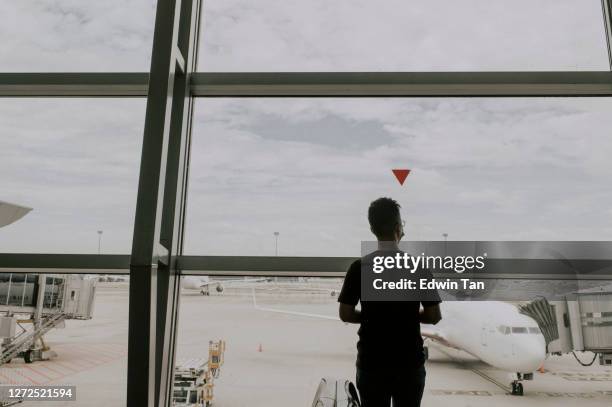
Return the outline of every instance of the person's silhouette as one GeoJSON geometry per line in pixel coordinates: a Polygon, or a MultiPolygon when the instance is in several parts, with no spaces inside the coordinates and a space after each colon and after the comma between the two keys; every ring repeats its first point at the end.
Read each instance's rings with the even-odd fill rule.
{"type": "MultiPolygon", "coordinates": [[[[439,297],[435,294],[431,301],[362,301],[361,296],[361,276],[363,259],[358,259],[348,269],[341,292],[338,298],[340,319],[346,323],[360,323],[358,347],[356,381],[363,407],[389,407],[392,400],[394,407],[420,406],[425,383],[425,356],[419,323],[436,324],[441,318],[439,297]],[[361,301],[361,311],[355,308],[361,301]]],[[[371,230],[379,242],[379,250],[386,253],[399,251],[398,243],[404,234],[399,204],[391,198],[379,198],[371,203],[368,212],[368,218],[371,230]]]]}

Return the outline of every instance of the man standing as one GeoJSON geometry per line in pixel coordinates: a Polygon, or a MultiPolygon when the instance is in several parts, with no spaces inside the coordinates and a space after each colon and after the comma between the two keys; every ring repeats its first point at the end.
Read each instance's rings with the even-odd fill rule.
{"type": "MultiPolygon", "coordinates": [[[[440,301],[437,294],[429,301],[362,301],[361,296],[361,284],[362,258],[352,264],[347,272],[341,292],[338,298],[340,319],[345,322],[360,324],[356,368],[357,366],[356,382],[360,395],[362,407],[388,407],[393,400],[393,407],[419,407],[422,398],[425,382],[425,357],[420,329],[420,323],[435,324],[442,319],[439,306],[440,301]],[[355,308],[361,301],[361,311],[355,308]]],[[[368,218],[371,230],[379,242],[379,252],[399,252],[398,243],[404,235],[399,203],[390,198],[379,198],[371,203],[368,212],[368,218]]]]}

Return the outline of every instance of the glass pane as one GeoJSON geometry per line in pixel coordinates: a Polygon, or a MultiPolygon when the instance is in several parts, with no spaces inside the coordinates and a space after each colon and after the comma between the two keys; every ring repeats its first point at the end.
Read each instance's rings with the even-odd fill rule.
{"type": "Polygon", "coordinates": [[[204,255],[356,256],[360,256],[360,242],[374,239],[367,221],[367,205],[380,196],[391,196],[401,204],[407,240],[442,240],[445,232],[450,240],[611,240],[612,224],[608,202],[612,202],[612,190],[608,187],[612,169],[608,152],[612,150],[612,139],[607,136],[612,125],[612,100],[603,98],[507,99],[283,99],[199,99],[196,105],[186,230],[186,253],[204,255]],[[412,169],[403,186],[398,183],[391,169],[412,169]]]}
{"type": "Polygon", "coordinates": [[[76,386],[76,401],[56,402],[29,402],[22,405],[120,406],[125,405],[127,376],[128,304],[129,294],[127,276],[114,275],[111,283],[106,276],[53,274],[20,274],[0,273],[0,322],[2,345],[2,356],[11,360],[0,365],[0,384],[8,384],[34,386],[76,386]],[[44,346],[39,343],[19,345],[26,337],[41,332],[34,327],[52,326],[50,330],[43,334],[44,346]],[[44,285],[43,306],[39,317],[36,312],[40,291],[44,285]],[[23,289],[24,279],[27,287],[23,289]]]}
{"type": "Polygon", "coordinates": [[[355,346],[357,325],[348,325],[334,319],[337,314],[337,297],[330,294],[340,289],[342,279],[271,278],[269,282],[239,278],[209,279],[190,275],[188,284],[183,283],[177,338],[174,397],[176,403],[186,397],[186,392],[198,388],[194,376],[207,376],[210,340],[213,346],[219,341],[225,341],[220,367],[211,366],[212,400],[213,406],[308,406],[312,404],[316,389],[323,375],[354,380],[355,346]],[[202,295],[193,284],[199,280],[212,283],[208,295],[202,295]],[[299,313],[311,313],[310,317],[299,313]],[[222,292],[216,289],[221,284],[222,292]]]}
{"type": "Polygon", "coordinates": [[[94,1],[68,0],[42,1],[34,0],[3,1],[0,17],[0,36],[2,43],[0,50],[0,72],[112,71],[149,71],[156,2],[152,0],[116,0],[94,1]]]}
{"type": "Polygon", "coordinates": [[[465,0],[411,1],[395,0],[371,1],[337,0],[332,2],[325,0],[260,0],[255,2],[246,0],[211,0],[204,3],[202,36],[200,52],[200,70],[209,71],[397,71],[576,70],[608,70],[601,0],[515,0],[511,1],[465,0]]]}
{"type": "Polygon", "coordinates": [[[131,246],[144,121],[145,99],[8,99],[0,99],[0,126],[3,132],[0,151],[0,175],[2,190],[0,200],[33,209],[23,217],[0,230],[0,247],[2,252],[57,253],[97,253],[99,245],[101,253],[130,253],[131,246]]]}

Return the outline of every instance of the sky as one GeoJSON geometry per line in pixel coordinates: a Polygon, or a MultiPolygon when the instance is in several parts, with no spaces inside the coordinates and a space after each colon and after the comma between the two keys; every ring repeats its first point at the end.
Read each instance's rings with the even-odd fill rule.
{"type": "MultiPolygon", "coordinates": [[[[450,240],[608,240],[612,239],[612,190],[607,186],[612,172],[611,153],[612,100],[605,98],[407,99],[261,99],[199,99],[196,104],[187,215],[186,254],[274,255],[274,232],[279,232],[279,255],[358,256],[361,240],[371,240],[366,217],[368,203],[381,195],[399,200],[406,223],[406,239],[438,239],[447,232],[450,240]],[[392,167],[413,169],[404,186],[400,186],[391,173],[392,167]]],[[[207,71],[348,71],[493,70],[608,70],[599,0],[531,1],[335,1],[207,0],[204,8],[199,70],[207,71]]],[[[0,252],[97,253],[99,230],[103,230],[101,253],[130,253],[146,99],[40,99],[0,99],[0,199],[35,208],[24,219],[0,230],[0,252]]],[[[72,71],[148,71],[154,18],[153,1],[29,1],[3,3],[0,23],[0,72],[72,71]]]]}

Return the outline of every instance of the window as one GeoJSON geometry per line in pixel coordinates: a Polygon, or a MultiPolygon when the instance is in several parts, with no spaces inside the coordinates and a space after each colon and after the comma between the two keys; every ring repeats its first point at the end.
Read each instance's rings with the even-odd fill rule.
{"type": "MultiPolygon", "coordinates": [[[[322,376],[353,377],[355,358],[354,345],[358,326],[340,323],[337,319],[337,293],[342,283],[342,279],[328,278],[275,277],[266,279],[257,278],[189,276],[189,284],[182,284],[182,289],[176,350],[176,365],[178,369],[199,359],[205,364],[209,354],[209,341],[225,341],[224,363],[213,381],[214,405],[243,406],[246,399],[253,405],[310,405],[322,376]],[[195,287],[195,279],[212,286],[210,290],[195,287]],[[222,291],[215,289],[220,284],[222,291]]],[[[187,397],[186,390],[178,393],[175,386],[175,396],[187,397]]]]}
{"type": "Polygon", "coordinates": [[[3,45],[0,49],[0,72],[58,72],[113,71],[117,72],[136,71],[148,71],[150,67],[155,7],[156,2],[152,0],[107,0],[102,2],[88,1],[57,0],[52,2],[31,0],[14,2],[4,2],[0,19],[0,36],[3,40],[3,45]]]}
{"type": "MultiPolygon", "coordinates": [[[[11,356],[9,363],[0,364],[0,377],[3,384],[32,385],[58,385],[77,386],[77,399],[72,403],[75,407],[91,405],[93,399],[95,406],[102,400],[104,405],[125,405],[127,376],[128,304],[129,294],[126,276],[114,276],[124,281],[107,282],[104,276],[55,274],[18,274],[0,273],[0,317],[13,316],[15,336],[4,339],[6,345],[18,336],[34,332],[34,325],[28,321],[35,317],[37,296],[32,299],[31,293],[39,290],[42,283],[46,284],[42,319],[55,326],[42,337],[49,349],[51,360],[41,360],[27,347],[18,348],[19,353],[11,356]],[[51,302],[47,294],[52,287],[53,293],[60,300],[51,302]],[[5,292],[14,300],[7,304],[5,292]],[[77,302],[63,301],[69,297],[77,302]],[[28,286],[23,290],[24,280],[28,286]],[[72,296],[77,290],[80,295],[72,296]],[[104,390],[102,399],[100,389],[104,390]]],[[[3,346],[0,355],[4,356],[8,346],[3,346]]],[[[40,345],[36,342],[33,349],[40,350],[40,345]]]]}
{"type": "Polygon", "coordinates": [[[4,135],[0,152],[0,173],[2,177],[2,200],[33,208],[24,218],[2,229],[0,244],[3,252],[58,253],[97,253],[100,245],[100,253],[128,253],[131,246],[142,140],[145,99],[12,99],[2,98],[0,102],[0,125],[4,135]]]}
{"type": "MultiPolygon", "coordinates": [[[[174,128],[193,126],[193,144],[185,240],[186,254],[230,256],[219,259],[201,258],[202,263],[244,264],[245,259],[231,256],[305,256],[276,262],[264,257],[252,261],[277,265],[306,263],[311,266],[345,259],[318,259],[312,256],[358,256],[361,241],[372,239],[365,217],[367,204],[380,195],[392,195],[402,203],[408,239],[507,240],[610,240],[612,225],[609,208],[612,140],[608,137],[612,104],[609,98],[389,99],[298,99],[289,85],[287,99],[199,99],[193,122],[172,122],[174,128]],[[400,188],[390,172],[397,167],[413,170],[406,185],[400,188]]],[[[199,70],[210,72],[352,72],[477,71],[532,71],[601,71],[586,78],[605,78],[610,70],[600,0],[433,1],[295,0],[204,0],[199,70]]],[[[0,230],[1,251],[27,254],[0,256],[28,272],[31,253],[45,252],[55,273],[78,258],[116,270],[126,268],[126,256],[62,256],[57,253],[128,253],[131,246],[145,103],[145,99],[0,99],[2,199],[35,208],[22,220],[0,230]]],[[[197,377],[166,372],[178,383],[174,394],[183,401],[211,397],[208,374],[215,377],[215,400],[224,405],[288,405],[309,404],[323,372],[334,377],[353,377],[356,327],[335,322],[340,279],[304,277],[308,272],[293,266],[294,277],[228,278],[189,275],[182,278],[182,307],[168,308],[180,313],[177,337],[177,366],[186,366],[196,355],[212,362],[197,377]],[[227,341],[232,360],[226,367],[209,351],[227,341]]],[[[78,388],[78,404],[125,405],[127,376],[128,280],[126,276],[89,275],[0,274],[0,315],[19,315],[31,320],[35,302],[42,300],[48,315],[67,317],[65,329],[52,329],[44,339],[58,355],[57,368],[25,352],[0,367],[0,379],[17,384],[75,384],[78,388]]],[[[96,72],[147,72],[150,66],[155,0],[56,1],[24,0],[5,5],[0,16],[0,72],[96,72]]],[[[157,346],[132,347],[131,374],[143,375],[131,394],[153,394],[146,386],[154,381],[149,370],[137,370],[150,347],[166,362],[174,353],[162,354],[157,346]]],[[[149,284],[133,284],[132,312],[164,305],[164,296],[149,297],[149,284]]],[[[503,335],[535,333],[535,327],[498,327],[503,335]]],[[[534,75],[537,90],[557,75],[534,75]]],[[[129,320],[131,330],[139,327],[140,319],[129,320]]],[[[163,47],[166,39],[159,37],[154,49],[163,47]]],[[[129,406],[145,401],[129,399],[129,406]]]]}
{"type": "Polygon", "coordinates": [[[511,330],[513,334],[521,334],[528,333],[528,329],[525,327],[512,327],[511,330]]]}
{"type": "Polygon", "coordinates": [[[337,0],[332,2],[324,0],[266,0],[254,2],[243,0],[213,0],[204,3],[199,71],[343,71],[494,71],[609,70],[601,5],[600,0],[517,0],[511,1],[465,0],[409,1],[395,0],[369,1],[337,0]]]}
{"type": "Polygon", "coordinates": [[[450,240],[558,240],[560,236],[575,240],[608,240],[612,235],[612,222],[607,204],[612,198],[608,186],[612,168],[607,152],[612,150],[612,141],[607,135],[612,123],[612,100],[607,98],[403,99],[200,99],[195,108],[186,232],[186,254],[211,255],[356,256],[360,255],[360,241],[373,240],[366,218],[368,203],[380,196],[391,196],[400,202],[406,223],[404,240],[440,240],[445,232],[450,240]],[[400,186],[390,170],[394,168],[412,168],[404,186],[400,186]]]}
{"type": "Polygon", "coordinates": [[[528,330],[530,334],[541,334],[541,332],[540,328],[536,327],[528,327],[528,330]]]}

